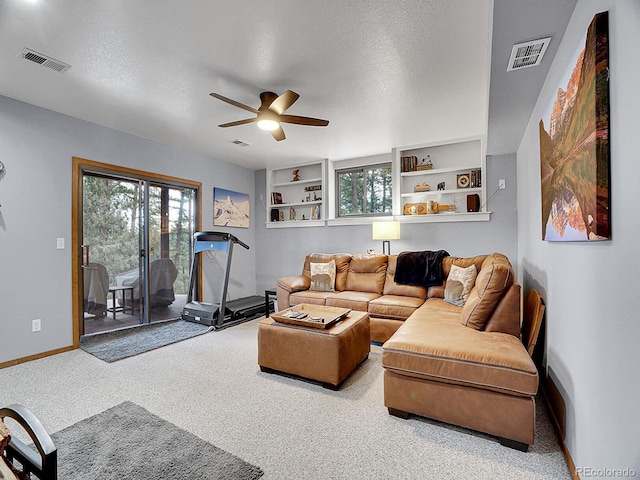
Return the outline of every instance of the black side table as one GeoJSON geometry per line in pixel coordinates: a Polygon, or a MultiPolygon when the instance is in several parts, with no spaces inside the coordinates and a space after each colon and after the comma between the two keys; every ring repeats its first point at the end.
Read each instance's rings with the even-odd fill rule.
{"type": "Polygon", "coordinates": [[[276,291],[274,290],[265,290],[265,318],[268,318],[271,312],[272,311],[271,306],[273,302],[269,299],[276,296],[276,291]]]}
{"type": "Polygon", "coordinates": [[[109,286],[109,293],[111,293],[113,297],[113,304],[112,308],[107,308],[107,310],[112,312],[114,320],[116,317],[116,312],[119,311],[126,313],[126,292],[130,292],[131,305],[130,307],[131,315],[134,315],[133,292],[134,286],[115,285],[117,286],[109,286]],[[122,292],[122,299],[123,303],[121,307],[117,306],[118,295],[117,294],[118,292],[122,292]]]}

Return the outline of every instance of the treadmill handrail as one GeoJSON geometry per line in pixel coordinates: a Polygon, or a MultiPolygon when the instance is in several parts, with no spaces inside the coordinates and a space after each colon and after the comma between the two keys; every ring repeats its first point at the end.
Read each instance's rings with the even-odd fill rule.
{"type": "Polygon", "coordinates": [[[233,239],[233,241],[248,250],[251,248],[249,246],[232,235],[233,239]]]}
{"type": "Polygon", "coordinates": [[[250,247],[232,234],[227,232],[204,231],[202,232],[196,232],[193,237],[195,241],[231,241],[240,245],[249,251],[250,247]]]}

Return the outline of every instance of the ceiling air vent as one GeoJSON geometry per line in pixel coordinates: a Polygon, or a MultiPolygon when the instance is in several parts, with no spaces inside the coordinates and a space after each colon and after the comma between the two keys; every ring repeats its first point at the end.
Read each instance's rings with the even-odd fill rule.
{"type": "Polygon", "coordinates": [[[64,72],[69,69],[71,65],[65,63],[29,49],[25,48],[18,54],[23,58],[59,72],[64,72]]]}
{"type": "Polygon", "coordinates": [[[507,69],[507,71],[511,71],[529,67],[539,65],[552,37],[547,37],[547,38],[520,43],[513,46],[507,69]]]}
{"type": "Polygon", "coordinates": [[[235,145],[243,147],[250,146],[250,144],[237,139],[231,141],[229,142],[235,145]]]}

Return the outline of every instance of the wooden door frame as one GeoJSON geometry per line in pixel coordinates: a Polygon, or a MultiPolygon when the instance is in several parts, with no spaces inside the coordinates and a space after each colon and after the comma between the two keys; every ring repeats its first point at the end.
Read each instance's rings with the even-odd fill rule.
{"type": "MultiPolygon", "coordinates": [[[[200,231],[202,227],[202,183],[196,181],[149,172],[90,160],[77,157],[73,157],[72,182],[72,307],[73,329],[73,348],[79,348],[80,335],[84,334],[84,319],[82,313],[84,309],[84,294],[80,292],[82,269],[82,213],[83,209],[82,188],[83,177],[85,173],[96,173],[144,180],[153,183],[167,184],[172,186],[190,188],[196,190],[197,199],[196,224],[196,231],[200,231]]],[[[202,285],[202,281],[198,281],[199,285],[202,285]]]]}

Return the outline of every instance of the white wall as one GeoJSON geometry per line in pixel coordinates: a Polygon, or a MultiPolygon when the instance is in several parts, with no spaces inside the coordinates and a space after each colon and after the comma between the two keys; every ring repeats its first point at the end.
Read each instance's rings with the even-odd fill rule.
{"type": "MultiPolygon", "coordinates": [[[[0,152],[7,169],[5,177],[0,180],[0,305],[0,363],[72,345],[71,224],[71,181],[73,156],[203,182],[203,230],[213,230],[213,187],[217,186],[250,194],[253,208],[254,171],[102,127],[0,96],[0,152]],[[42,319],[42,332],[31,334],[31,320],[42,319]],[[57,237],[65,238],[66,249],[56,250],[57,237]]],[[[234,251],[229,292],[231,299],[255,294],[255,251],[239,248],[234,251]]],[[[253,247],[256,222],[252,219],[250,229],[227,229],[253,247]]]]}
{"type": "MultiPolygon", "coordinates": [[[[498,252],[505,253],[515,263],[517,253],[516,234],[517,215],[516,210],[516,173],[515,154],[487,157],[487,197],[496,190],[499,178],[505,178],[507,189],[498,191],[487,207],[492,213],[490,222],[401,224],[401,239],[391,241],[391,253],[396,254],[406,250],[436,250],[443,249],[455,256],[470,256],[498,252]]],[[[370,225],[311,227],[267,229],[265,225],[265,209],[258,199],[256,203],[257,285],[258,291],[275,288],[277,278],[301,274],[305,255],[309,253],[364,253],[371,247],[379,253],[382,249],[382,242],[371,240],[372,231],[370,225]]],[[[266,198],[266,170],[256,171],[256,198],[266,198]]]]}
{"type": "MultiPolygon", "coordinates": [[[[637,437],[640,426],[637,404],[640,397],[639,352],[637,345],[640,338],[640,313],[639,277],[636,273],[640,232],[637,195],[640,172],[640,135],[638,127],[638,113],[640,109],[640,57],[637,52],[640,41],[640,3],[636,0],[580,0],[564,36],[517,154],[518,196],[518,255],[521,275],[525,288],[538,287],[546,302],[546,364],[549,376],[561,394],[566,412],[565,437],[569,451],[578,470],[592,468],[632,468],[640,476],[640,453],[637,437]],[[610,81],[611,211],[612,241],[590,243],[552,243],[541,241],[540,173],[538,123],[546,105],[555,95],[562,74],[595,13],[609,10],[610,81]]],[[[582,479],[589,475],[582,470],[582,479]]]]}

